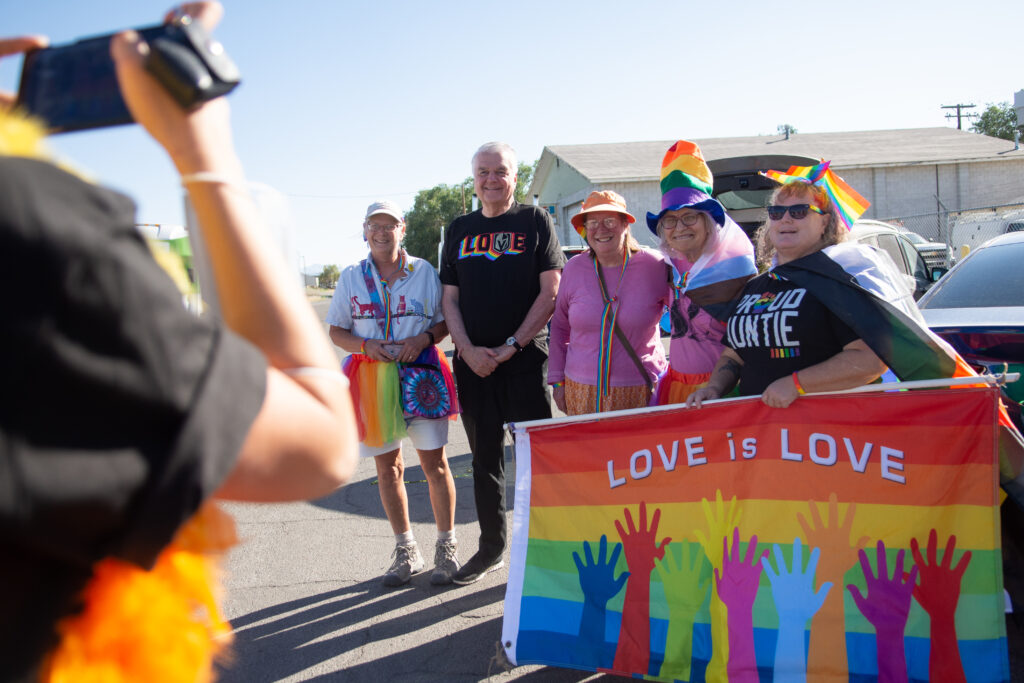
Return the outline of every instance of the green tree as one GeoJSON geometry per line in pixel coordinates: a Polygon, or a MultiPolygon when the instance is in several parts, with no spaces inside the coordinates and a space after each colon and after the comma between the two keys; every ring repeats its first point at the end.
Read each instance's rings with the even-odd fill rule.
{"type": "Polygon", "coordinates": [[[327,289],[333,289],[336,285],[338,279],[340,275],[340,271],[338,265],[331,264],[323,267],[323,268],[319,276],[319,287],[327,289]]]}
{"type": "Polygon", "coordinates": [[[787,123],[777,125],[777,130],[778,134],[782,135],[791,134],[795,134],[799,131],[792,125],[787,123]]]}
{"type": "MultiPolygon", "coordinates": [[[[446,228],[455,218],[472,210],[474,191],[473,179],[469,177],[458,184],[452,185],[441,184],[417,193],[412,209],[405,214],[406,224],[405,249],[411,254],[429,261],[434,267],[438,267],[438,248],[440,241],[441,229],[446,228]]],[[[529,165],[520,161],[517,171],[517,184],[514,196],[516,200],[525,203],[531,203],[532,199],[525,197],[538,162],[529,165]]]]}
{"type": "Polygon", "coordinates": [[[977,133],[1008,140],[1013,140],[1018,123],[1015,109],[1007,101],[997,104],[989,103],[985,111],[981,114],[976,123],[972,124],[970,130],[977,133]]]}
{"type": "Polygon", "coordinates": [[[472,206],[473,187],[472,178],[467,178],[461,184],[451,185],[440,184],[432,188],[417,193],[412,209],[405,214],[406,226],[405,247],[410,254],[427,260],[436,268],[441,229],[448,226],[455,218],[471,210],[472,206]]]}
{"type": "Polygon", "coordinates": [[[538,158],[532,165],[520,161],[518,165],[517,174],[517,184],[514,196],[517,202],[531,204],[533,199],[526,196],[528,189],[539,160],[538,158]]]}

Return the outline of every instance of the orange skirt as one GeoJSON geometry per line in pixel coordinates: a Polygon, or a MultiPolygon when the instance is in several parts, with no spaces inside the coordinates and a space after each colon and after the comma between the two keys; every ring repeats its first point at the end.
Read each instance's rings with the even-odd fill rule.
{"type": "Polygon", "coordinates": [[[704,373],[692,374],[678,372],[670,367],[660,383],[657,392],[657,405],[665,405],[685,402],[690,394],[706,385],[710,378],[711,373],[704,373]]]}
{"type": "MultiPolygon", "coordinates": [[[[612,387],[610,394],[602,399],[603,408],[602,412],[646,407],[653,404],[649,401],[651,397],[646,385],[612,387]]],[[[597,386],[577,383],[566,377],[564,383],[565,400],[568,415],[576,415],[592,413],[596,411],[597,391],[597,386]]]]}

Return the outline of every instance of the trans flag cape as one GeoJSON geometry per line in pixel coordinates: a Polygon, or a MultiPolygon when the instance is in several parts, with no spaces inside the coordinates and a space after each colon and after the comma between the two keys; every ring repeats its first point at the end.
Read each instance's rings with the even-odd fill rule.
{"type": "Polygon", "coordinates": [[[692,265],[674,251],[669,252],[669,261],[672,266],[674,285],[677,295],[673,303],[673,309],[677,308],[678,297],[685,295],[698,306],[706,310],[717,319],[723,320],[729,308],[728,303],[738,297],[745,283],[757,273],[752,246],[744,231],[729,217],[725,217],[725,224],[713,230],[709,238],[709,243],[700,257],[692,265]]]}
{"type": "Polygon", "coordinates": [[[517,473],[511,565],[504,609],[502,641],[508,660],[679,681],[833,680],[1008,681],[997,483],[998,390],[991,386],[948,389],[802,396],[785,410],[766,407],[756,396],[715,402],[697,411],[673,406],[515,425],[517,473]]]}

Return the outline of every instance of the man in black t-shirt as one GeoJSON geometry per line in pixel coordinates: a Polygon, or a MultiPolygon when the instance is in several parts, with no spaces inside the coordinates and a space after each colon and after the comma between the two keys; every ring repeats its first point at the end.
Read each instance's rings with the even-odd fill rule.
{"type": "Polygon", "coordinates": [[[514,202],[517,164],[514,150],[505,143],[483,144],[473,157],[474,182],[481,209],[455,219],[446,232],[440,271],[444,314],[457,351],[454,366],[463,422],[473,455],[474,495],[481,532],[479,549],[452,578],[456,584],[467,585],[502,566],[506,540],[503,426],[505,422],[549,418],[552,414],[545,382],[547,354],[547,323],[553,311],[563,259],[549,215],[536,207],[514,202]]]}

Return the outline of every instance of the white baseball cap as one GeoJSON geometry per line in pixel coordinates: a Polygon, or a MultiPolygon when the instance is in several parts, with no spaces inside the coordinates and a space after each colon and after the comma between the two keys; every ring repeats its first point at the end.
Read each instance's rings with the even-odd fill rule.
{"type": "Polygon", "coordinates": [[[367,220],[372,216],[378,214],[385,214],[391,216],[401,223],[405,222],[401,211],[397,205],[392,202],[386,201],[379,201],[369,205],[364,219],[367,220]]]}

